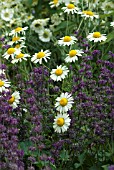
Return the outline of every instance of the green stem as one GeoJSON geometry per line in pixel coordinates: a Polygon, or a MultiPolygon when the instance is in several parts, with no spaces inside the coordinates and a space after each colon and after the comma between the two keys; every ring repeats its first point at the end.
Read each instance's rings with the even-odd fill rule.
{"type": "Polygon", "coordinates": [[[84,19],[82,19],[77,30],[78,32],[80,28],[84,19]]]}

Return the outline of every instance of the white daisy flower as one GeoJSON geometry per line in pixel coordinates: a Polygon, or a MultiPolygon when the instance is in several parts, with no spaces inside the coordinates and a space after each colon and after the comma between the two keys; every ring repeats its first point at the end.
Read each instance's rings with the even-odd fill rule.
{"type": "Polygon", "coordinates": [[[12,41],[8,42],[8,45],[13,45],[14,43],[23,42],[24,39],[25,41],[25,37],[14,36],[12,39],[12,41]]]}
{"type": "Polygon", "coordinates": [[[80,50],[71,50],[70,49],[69,54],[68,53],[66,59],[65,57],[65,62],[68,62],[66,63],[71,62],[76,62],[74,61],[78,60],[78,56],[82,56],[82,52],[83,54],[84,52],[80,50]]]}
{"type": "Polygon", "coordinates": [[[58,7],[60,3],[59,4],[59,0],[54,0],[49,3],[51,8],[58,7]]]}
{"type": "Polygon", "coordinates": [[[4,55],[3,53],[3,57],[7,59],[8,60],[10,56],[13,60],[14,58],[14,57],[18,52],[19,54],[19,49],[15,48],[8,48],[8,49],[5,53],[4,55]]]}
{"type": "Polygon", "coordinates": [[[78,13],[79,9],[79,8],[75,6],[75,5],[70,3],[69,5],[68,3],[66,7],[62,7],[62,8],[64,12],[65,13],[69,13],[67,14],[72,13],[70,14],[78,13]]]}
{"type": "Polygon", "coordinates": [[[91,41],[92,41],[96,42],[101,41],[99,42],[104,41],[108,38],[105,36],[107,34],[102,34],[99,32],[94,32],[92,33],[88,33],[90,34],[86,37],[91,41]]]}
{"type": "Polygon", "coordinates": [[[9,34],[10,35],[15,35],[16,36],[21,33],[24,35],[25,35],[25,30],[29,29],[27,28],[29,27],[23,27],[25,28],[19,27],[15,28],[17,29],[12,30],[9,34]]]}
{"type": "Polygon", "coordinates": [[[52,15],[51,17],[51,21],[54,25],[58,25],[63,21],[61,20],[65,20],[64,19],[63,15],[60,15],[56,13],[52,15]]]}
{"type": "Polygon", "coordinates": [[[44,28],[44,27],[43,23],[41,19],[37,19],[39,20],[34,20],[31,25],[30,28],[37,33],[40,33],[44,28]]]}
{"type": "Polygon", "coordinates": [[[13,109],[17,108],[19,103],[20,97],[20,93],[17,91],[15,91],[11,96],[11,97],[8,101],[8,102],[13,108],[13,109]]]}
{"type": "Polygon", "coordinates": [[[8,89],[6,88],[10,87],[10,81],[9,83],[7,79],[3,80],[0,79],[0,92],[7,91],[8,89]]]}
{"type": "Polygon", "coordinates": [[[77,13],[82,15],[81,16],[85,18],[85,19],[89,18],[93,20],[95,18],[99,18],[99,15],[96,15],[94,12],[90,11],[84,11],[77,13]]]}
{"type": "Polygon", "coordinates": [[[31,56],[27,54],[24,54],[20,52],[19,54],[15,56],[15,58],[10,62],[14,64],[15,63],[22,62],[22,60],[26,60],[28,59],[26,58],[31,56]]]}
{"type": "Polygon", "coordinates": [[[51,33],[50,29],[46,29],[42,30],[39,34],[39,39],[43,42],[49,42],[52,36],[52,31],[51,33]]]}
{"type": "Polygon", "coordinates": [[[20,43],[22,44],[16,44],[15,47],[18,51],[21,51],[21,49],[26,47],[25,44],[25,42],[20,43]]]}
{"type": "Polygon", "coordinates": [[[44,50],[46,51],[41,50],[41,51],[37,53],[36,52],[34,56],[33,54],[33,57],[31,59],[32,62],[37,63],[39,62],[39,64],[42,64],[42,60],[44,59],[46,63],[48,58],[49,59],[51,58],[49,57],[51,54],[52,53],[48,50],[44,50]]]}
{"type": "Polygon", "coordinates": [[[13,18],[13,14],[14,14],[13,10],[11,9],[6,8],[6,9],[1,10],[1,19],[5,21],[9,21],[13,18]]]}
{"type": "Polygon", "coordinates": [[[14,6],[12,5],[17,5],[17,3],[19,3],[19,5],[22,0],[6,0],[7,5],[14,6]]]}
{"type": "Polygon", "coordinates": [[[53,127],[55,131],[55,132],[60,133],[62,132],[63,134],[66,130],[67,132],[68,127],[69,128],[71,120],[69,117],[70,116],[66,113],[62,114],[61,113],[57,115],[54,120],[53,127]]]}
{"type": "Polygon", "coordinates": [[[66,36],[59,39],[61,40],[58,40],[58,43],[61,47],[61,45],[65,46],[65,45],[69,46],[73,44],[74,44],[77,39],[76,37],[72,36],[66,36]]]}
{"type": "Polygon", "coordinates": [[[110,26],[114,27],[114,22],[112,22],[111,21],[110,26]]]}
{"type": "Polygon", "coordinates": [[[27,20],[32,20],[34,17],[32,14],[28,16],[27,15],[27,20]]]}
{"type": "Polygon", "coordinates": [[[0,69],[0,75],[3,74],[5,74],[5,70],[4,69],[0,69]]]}
{"type": "Polygon", "coordinates": [[[67,75],[69,71],[67,67],[65,66],[60,66],[62,65],[58,66],[57,67],[56,69],[52,69],[50,77],[55,81],[62,81],[62,79],[64,79],[67,75]]]}
{"type": "Polygon", "coordinates": [[[67,91],[66,93],[62,93],[59,98],[58,96],[56,99],[57,103],[56,101],[55,106],[58,112],[59,111],[60,113],[64,112],[62,113],[66,112],[71,109],[72,105],[74,102],[73,103],[73,98],[71,97],[71,93],[70,95],[67,91]]]}

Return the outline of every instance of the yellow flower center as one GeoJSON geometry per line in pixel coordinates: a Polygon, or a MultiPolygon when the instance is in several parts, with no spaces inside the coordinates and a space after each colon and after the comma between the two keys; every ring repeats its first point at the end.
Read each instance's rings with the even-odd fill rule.
{"type": "Polygon", "coordinates": [[[14,53],[16,50],[13,48],[9,48],[7,51],[7,52],[9,55],[14,53]]]}
{"type": "Polygon", "coordinates": [[[23,58],[24,54],[22,53],[18,54],[16,57],[17,59],[22,58],[23,58]]]}
{"type": "Polygon", "coordinates": [[[15,102],[15,97],[13,96],[9,99],[8,103],[11,104],[13,104],[14,100],[15,102]]]}
{"type": "Polygon", "coordinates": [[[58,118],[57,121],[57,125],[61,127],[62,126],[63,126],[65,122],[64,119],[65,118],[58,118]]]}
{"type": "Polygon", "coordinates": [[[7,11],[4,15],[5,17],[9,17],[9,13],[7,11]]]}
{"type": "Polygon", "coordinates": [[[70,42],[72,40],[70,36],[65,36],[63,40],[65,42],[70,42]]]}
{"type": "Polygon", "coordinates": [[[75,50],[71,50],[69,53],[70,58],[71,57],[74,57],[77,53],[77,51],[75,50]]]}
{"type": "Polygon", "coordinates": [[[94,32],[93,35],[94,38],[98,38],[102,36],[101,35],[100,32],[94,32]]]}
{"type": "Polygon", "coordinates": [[[91,11],[83,11],[84,14],[91,16],[93,16],[95,14],[91,11]]]}
{"type": "Polygon", "coordinates": [[[45,55],[45,53],[44,52],[41,52],[37,53],[37,58],[39,59],[44,57],[45,55]]]}
{"type": "Polygon", "coordinates": [[[76,7],[72,4],[68,4],[67,7],[69,9],[74,9],[76,7]]]}
{"type": "Polygon", "coordinates": [[[22,31],[22,27],[17,27],[15,30],[15,32],[19,32],[22,31]]]}
{"type": "Polygon", "coordinates": [[[4,82],[0,80],[0,87],[4,86],[4,82]]]}
{"type": "Polygon", "coordinates": [[[32,18],[30,17],[32,16],[28,16],[28,19],[32,18]]]}
{"type": "Polygon", "coordinates": [[[12,40],[14,42],[19,40],[21,38],[19,37],[13,37],[12,40]]]}
{"type": "Polygon", "coordinates": [[[20,44],[18,44],[14,47],[18,49],[19,47],[20,49],[20,44]]]}
{"type": "Polygon", "coordinates": [[[58,0],[53,0],[53,3],[56,5],[58,2],[58,0]]]}
{"type": "Polygon", "coordinates": [[[66,106],[68,102],[67,98],[62,98],[60,101],[60,105],[62,106],[66,106]]]}
{"type": "Polygon", "coordinates": [[[57,69],[55,72],[56,75],[59,76],[63,73],[63,70],[61,69],[57,69]]]}

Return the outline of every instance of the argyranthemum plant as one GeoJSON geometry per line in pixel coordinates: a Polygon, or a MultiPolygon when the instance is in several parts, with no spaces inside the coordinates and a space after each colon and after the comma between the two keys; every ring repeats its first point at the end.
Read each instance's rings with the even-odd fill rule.
{"type": "Polygon", "coordinates": [[[71,120],[69,117],[70,116],[66,113],[62,114],[63,113],[59,114],[56,116],[54,120],[53,127],[55,131],[55,132],[60,133],[65,133],[63,132],[67,131],[68,127],[69,128],[71,120]]]}
{"type": "Polygon", "coordinates": [[[7,91],[8,91],[8,89],[10,86],[10,82],[6,79],[0,79],[0,92],[7,91]]]}
{"type": "Polygon", "coordinates": [[[25,54],[21,52],[19,53],[15,56],[15,58],[10,62],[14,64],[15,63],[22,62],[22,60],[27,60],[28,56],[29,57],[31,56],[29,54],[25,54]]]}
{"type": "Polygon", "coordinates": [[[72,95],[67,92],[63,93],[59,96],[61,97],[57,97],[56,100],[55,106],[58,112],[59,111],[61,113],[65,113],[66,112],[72,108],[72,104],[74,103],[73,98],[74,97],[70,96],[72,95]]]}
{"type": "Polygon", "coordinates": [[[51,54],[52,53],[48,50],[44,50],[46,51],[41,50],[40,52],[34,54],[32,58],[31,59],[32,62],[37,63],[39,62],[39,64],[43,64],[42,63],[43,58],[44,59],[46,63],[48,58],[49,59],[51,58],[49,57],[51,54]]]}
{"type": "Polygon", "coordinates": [[[51,8],[58,7],[60,3],[59,0],[51,0],[53,1],[49,2],[49,4],[51,8]]]}
{"type": "Polygon", "coordinates": [[[50,79],[53,79],[55,81],[62,81],[67,75],[69,71],[67,67],[65,66],[60,65],[59,67],[58,65],[56,69],[52,69],[50,77],[52,78],[50,79]]]}
{"type": "Polygon", "coordinates": [[[2,19],[7,22],[8,22],[9,20],[10,22],[13,17],[14,13],[13,9],[5,8],[7,9],[3,9],[1,12],[1,19],[2,19]]]}
{"type": "Polygon", "coordinates": [[[104,41],[107,39],[106,34],[102,34],[99,32],[94,32],[92,33],[88,33],[90,34],[86,37],[90,40],[89,41],[99,42],[104,41]]]}
{"type": "Polygon", "coordinates": [[[14,36],[13,38],[12,36],[12,40],[8,42],[8,45],[13,45],[15,43],[20,43],[24,41],[25,39],[25,37],[14,36]]]}
{"type": "Polygon", "coordinates": [[[17,91],[15,91],[11,96],[11,97],[8,101],[8,102],[13,108],[13,109],[17,108],[19,103],[20,97],[20,93],[17,91]]]}
{"type": "Polygon", "coordinates": [[[10,56],[13,60],[14,58],[14,56],[19,53],[20,49],[11,47],[12,48],[8,48],[7,50],[3,55],[4,58],[8,60],[10,56]]]}
{"type": "Polygon", "coordinates": [[[80,9],[73,4],[71,3],[69,4],[67,4],[66,7],[62,7],[62,9],[64,12],[65,13],[71,14],[69,13],[73,14],[78,13],[79,10],[80,9]]]}
{"type": "Polygon", "coordinates": [[[76,37],[72,36],[65,36],[59,39],[61,40],[58,40],[58,44],[61,46],[64,45],[62,46],[67,46],[65,45],[69,46],[75,43],[77,39],[76,37]]]}
{"type": "Polygon", "coordinates": [[[52,32],[50,31],[51,30],[46,28],[42,30],[39,34],[39,39],[43,42],[49,42],[50,41],[52,36],[52,32]]]}
{"type": "Polygon", "coordinates": [[[113,60],[114,55],[113,50],[113,3],[109,0],[47,0],[43,1],[37,0],[0,0],[0,55],[1,53],[0,61],[0,135],[1,161],[0,166],[2,170],[34,170],[38,169],[42,170],[69,169],[81,169],[85,170],[94,169],[112,168],[113,162],[113,131],[114,127],[113,93],[114,85],[113,81],[114,77],[113,70],[114,67],[113,60]]]}
{"type": "Polygon", "coordinates": [[[96,18],[98,19],[99,17],[100,16],[91,11],[83,11],[78,13],[82,15],[81,16],[85,18],[85,19],[90,18],[92,21],[95,17],[96,18]]]}
{"type": "Polygon", "coordinates": [[[27,27],[22,27],[24,28],[20,27],[18,27],[16,28],[9,33],[9,35],[13,35],[18,36],[18,34],[22,34],[25,35],[25,31],[29,28],[27,27]]]}
{"type": "Polygon", "coordinates": [[[66,59],[65,57],[65,62],[68,62],[66,63],[70,62],[74,62],[78,60],[78,57],[82,56],[83,53],[85,53],[81,50],[76,50],[78,49],[74,50],[70,50],[69,53],[69,55],[68,53],[66,59]]]}

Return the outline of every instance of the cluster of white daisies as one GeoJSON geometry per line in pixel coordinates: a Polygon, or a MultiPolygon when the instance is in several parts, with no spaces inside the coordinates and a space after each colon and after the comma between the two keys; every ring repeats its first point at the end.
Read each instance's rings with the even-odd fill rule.
{"type": "Polygon", "coordinates": [[[37,33],[38,33],[38,35],[39,39],[43,42],[49,42],[51,38],[52,34],[52,33],[49,28],[46,27],[48,23],[49,19],[50,18],[47,18],[43,19],[37,19],[32,22],[30,27],[31,29],[32,30],[37,33]]]}
{"type": "MultiPolygon", "coordinates": [[[[55,117],[53,125],[54,130],[59,133],[63,132],[64,133],[69,128],[71,120],[68,113],[67,113],[72,107],[74,102],[73,99],[72,95],[67,92],[63,93],[61,93],[60,97],[57,97],[56,100],[55,107],[58,112],[58,113],[55,117]]],[[[23,59],[26,60],[30,55],[23,52],[24,47],[26,47],[24,42],[25,40],[25,31],[26,31],[28,27],[17,27],[16,29],[12,30],[10,34],[8,35],[12,36],[12,39],[8,44],[12,46],[7,50],[3,56],[4,58],[8,59],[11,57],[12,60],[11,63],[17,63],[22,61],[23,59]]],[[[78,1],[72,0],[73,1],[65,0],[54,0],[49,3],[51,8],[56,7],[58,7],[61,3],[65,3],[65,7],[62,7],[63,12],[69,14],[73,15],[74,14],[79,14],[86,19],[91,19],[92,21],[95,17],[97,20],[100,16],[96,14],[92,11],[88,10],[84,11],[80,11],[80,9],[76,5],[80,2],[77,0],[78,1]]],[[[58,45],[63,46],[70,46],[68,54],[66,54],[65,63],[69,63],[77,61],[79,57],[83,55],[83,51],[79,49],[72,48],[72,45],[76,43],[77,39],[73,36],[65,35],[64,37],[60,38],[57,42],[58,45]]],[[[39,34],[39,39],[44,42],[49,42],[51,39],[52,34],[50,30],[44,27],[46,27],[49,20],[49,18],[45,18],[47,19],[38,19],[33,21],[30,27],[33,31],[34,31],[39,34]]],[[[65,66],[60,65],[50,71],[50,76],[53,81],[61,81],[66,78],[69,72],[68,68],[65,66]]],[[[42,64],[44,59],[45,63],[46,62],[50,59],[51,53],[49,49],[45,50],[42,49],[36,53],[31,57],[31,61],[36,64],[37,63],[42,64]]],[[[91,41],[98,42],[105,41],[107,38],[105,34],[101,34],[100,32],[96,31],[88,34],[87,39],[91,41]]],[[[20,98],[19,92],[14,92],[8,102],[12,105],[13,108],[16,108],[20,98]]],[[[5,89],[9,88],[10,84],[7,79],[3,80],[1,78],[0,83],[0,92],[4,91],[5,89]]],[[[113,21],[110,25],[114,27],[114,22],[113,21]]],[[[3,71],[2,74],[4,73],[3,71]]]]}
{"type": "MultiPolygon", "coordinates": [[[[16,27],[20,25],[21,27],[23,23],[27,23],[35,17],[33,16],[31,10],[32,12],[32,7],[30,12],[30,10],[28,10],[28,8],[27,4],[25,0],[0,0],[0,28],[3,29],[8,29],[13,27],[11,26],[15,26],[16,27]]],[[[33,5],[32,6],[33,8],[33,5]]]]}
{"type": "Polygon", "coordinates": [[[19,27],[15,28],[17,29],[12,30],[9,34],[10,37],[11,35],[11,41],[8,42],[8,46],[9,44],[10,46],[7,50],[3,55],[4,58],[8,60],[10,57],[11,59],[11,63],[18,63],[20,61],[21,63],[22,59],[26,60],[28,59],[26,58],[31,56],[23,52],[25,47],[26,47],[25,44],[25,35],[24,37],[25,33],[25,29],[26,30],[29,28],[27,27],[23,27],[25,28],[19,27]]]}
{"type": "MultiPolygon", "coordinates": [[[[6,92],[9,91],[10,85],[11,83],[4,77],[6,77],[5,74],[5,70],[1,69],[0,70],[0,93],[4,92],[5,90],[6,92]]],[[[12,106],[13,109],[17,108],[19,103],[20,98],[20,94],[19,91],[14,91],[11,96],[11,98],[6,102],[8,102],[10,106],[12,106]]]]}
{"type": "MultiPolygon", "coordinates": [[[[68,113],[67,115],[67,111],[71,109],[73,103],[73,99],[71,95],[71,94],[67,93],[63,93],[56,99],[56,103],[55,106],[59,114],[55,117],[53,126],[56,132],[60,133],[66,131],[70,125],[71,118],[70,120],[68,113]]],[[[4,58],[9,59],[11,56],[12,60],[11,63],[18,63],[18,61],[22,62],[22,59],[27,60],[28,56],[29,57],[31,56],[22,52],[24,47],[25,47],[24,43],[25,37],[24,38],[25,33],[25,29],[26,31],[28,27],[23,27],[25,28],[19,27],[17,27],[17,28],[11,31],[12,32],[8,34],[11,36],[13,36],[12,39],[13,40],[9,42],[9,45],[12,45],[16,47],[11,47],[7,50],[3,56],[4,58]]],[[[68,68],[65,66],[59,65],[61,66],[58,66],[50,72],[50,77],[55,81],[61,81],[64,79],[65,79],[69,72],[68,68]]],[[[45,50],[41,49],[41,51],[39,51],[33,55],[34,56],[30,58],[33,63],[37,63],[42,64],[43,60],[44,60],[46,63],[48,59],[50,59],[51,54],[50,50],[45,50]]],[[[79,59],[77,58],[81,56],[82,56],[83,52],[82,50],[76,49],[71,49],[71,47],[68,54],[66,54],[65,62],[67,63],[70,62],[74,62],[79,59]]],[[[77,41],[76,37],[72,36],[65,36],[58,40],[58,45],[63,46],[72,46],[77,41]]],[[[19,94],[20,93],[17,92],[13,93],[12,97],[9,101],[10,104],[15,108],[18,103],[19,98],[19,94]]],[[[6,80],[4,81],[1,80],[0,87],[1,85],[1,89],[4,89],[6,85],[7,86],[9,87],[11,85],[6,80]]],[[[97,40],[98,37],[100,37],[99,32],[94,32],[94,36],[97,40]]]]}

